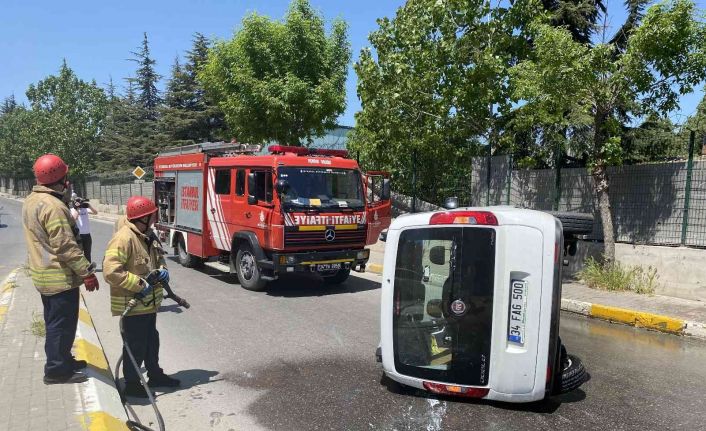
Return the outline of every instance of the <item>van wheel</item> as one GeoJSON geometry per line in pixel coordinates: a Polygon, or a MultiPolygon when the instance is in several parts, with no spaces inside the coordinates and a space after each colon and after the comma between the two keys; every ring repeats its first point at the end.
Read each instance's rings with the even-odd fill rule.
{"type": "Polygon", "coordinates": [[[580,387],[586,380],[586,371],[584,366],[581,361],[577,356],[569,354],[567,355],[565,361],[562,357],[562,369],[560,379],[560,393],[568,393],[580,387]]]}
{"type": "Polygon", "coordinates": [[[341,284],[347,280],[350,274],[350,269],[340,269],[336,274],[329,276],[324,276],[323,278],[325,283],[330,285],[334,285],[341,284]]]}
{"type": "Polygon", "coordinates": [[[179,236],[177,244],[177,254],[179,262],[181,265],[187,268],[194,268],[199,266],[203,262],[200,258],[187,252],[186,249],[184,240],[182,236],[179,236]]]}
{"type": "Polygon", "coordinates": [[[256,291],[262,291],[266,286],[266,281],[262,280],[260,271],[258,267],[256,259],[252,250],[249,244],[243,243],[237,251],[235,264],[236,272],[240,285],[247,290],[256,291]]]}

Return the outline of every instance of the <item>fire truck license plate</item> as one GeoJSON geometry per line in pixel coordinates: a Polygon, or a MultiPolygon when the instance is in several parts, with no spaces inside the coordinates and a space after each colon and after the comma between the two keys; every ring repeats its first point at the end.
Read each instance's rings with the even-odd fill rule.
{"type": "Polygon", "coordinates": [[[325,264],[317,264],[316,267],[317,272],[325,272],[329,271],[340,270],[341,268],[341,263],[327,263],[325,264]]]}
{"type": "Polygon", "coordinates": [[[508,333],[508,341],[522,345],[524,344],[525,322],[527,287],[527,282],[523,280],[512,280],[511,283],[509,318],[508,333]]]}

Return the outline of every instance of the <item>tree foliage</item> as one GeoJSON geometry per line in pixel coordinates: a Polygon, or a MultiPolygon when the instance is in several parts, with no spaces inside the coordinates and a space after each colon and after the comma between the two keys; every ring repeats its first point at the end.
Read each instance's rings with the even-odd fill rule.
{"type": "Polygon", "coordinates": [[[495,145],[503,139],[504,117],[511,109],[509,69],[528,55],[530,47],[527,24],[534,18],[544,16],[540,3],[530,0],[517,0],[507,7],[493,7],[487,2],[408,0],[392,20],[385,18],[378,20],[379,29],[372,33],[369,38],[374,50],[364,49],[354,67],[358,76],[358,93],[363,109],[356,114],[356,129],[348,144],[371,167],[391,170],[404,193],[411,191],[411,162],[409,153],[413,150],[427,162],[421,173],[419,189],[432,188],[442,175],[458,176],[468,169],[468,155],[479,154],[481,143],[491,142],[495,145]]]}
{"type": "Polygon", "coordinates": [[[341,20],[334,20],[328,36],[325,31],[324,18],[312,8],[307,0],[293,0],[283,21],[279,22],[254,13],[244,19],[241,27],[231,40],[217,42],[210,52],[205,66],[199,76],[205,88],[223,112],[230,131],[240,142],[263,143],[274,140],[298,146],[302,141],[310,143],[313,137],[321,135],[335,126],[337,117],[346,109],[345,84],[350,53],[346,24],[341,20]]]}
{"type": "Polygon", "coordinates": [[[605,168],[611,164],[621,163],[625,154],[621,132],[624,119],[653,113],[663,115],[677,108],[680,95],[688,93],[706,77],[706,54],[703,42],[706,32],[706,26],[697,18],[694,4],[689,0],[675,0],[650,7],[640,22],[645,1],[629,2],[628,18],[619,35],[608,42],[588,45],[577,42],[567,30],[542,23],[533,23],[534,55],[514,67],[511,72],[514,99],[524,103],[517,110],[521,119],[527,123],[592,128],[593,141],[577,150],[586,153],[591,167],[603,225],[607,262],[614,260],[614,236],[609,196],[609,181],[605,168]]]}

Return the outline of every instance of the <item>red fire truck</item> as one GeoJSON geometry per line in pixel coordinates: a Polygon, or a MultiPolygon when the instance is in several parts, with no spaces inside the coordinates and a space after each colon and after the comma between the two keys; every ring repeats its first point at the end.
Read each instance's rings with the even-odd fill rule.
{"type": "Polygon", "coordinates": [[[382,172],[362,173],[356,161],[349,158],[347,151],[273,145],[268,148],[270,154],[258,155],[259,146],[218,142],[185,146],[161,153],[155,160],[155,198],[160,208],[157,228],[168,245],[174,248],[180,262],[185,268],[203,264],[237,276],[242,287],[251,290],[260,290],[281,274],[306,271],[320,274],[326,282],[336,284],[344,282],[352,270],[363,272],[369,257],[369,251],[365,246],[376,242],[381,231],[388,227],[391,220],[390,189],[388,175],[382,172]]]}

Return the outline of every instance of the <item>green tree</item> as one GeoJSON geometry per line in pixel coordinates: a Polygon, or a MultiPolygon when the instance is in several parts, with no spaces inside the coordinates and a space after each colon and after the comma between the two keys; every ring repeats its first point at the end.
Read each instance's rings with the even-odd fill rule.
{"type": "Polygon", "coordinates": [[[161,78],[154,68],[157,62],[150,56],[149,44],[146,31],[145,32],[140,50],[132,53],[135,58],[130,60],[137,63],[138,67],[134,78],[130,78],[134,83],[137,89],[137,99],[141,107],[144,111],[145,118],[149,120],[156,120],[161,99],[157,88],[157,84],[161,78]]]}
{"type": "Polygon", "coordinates": [[[30,86],[26,93],[32,112],[33,120],[31,124],[37,128],[31,131],[37,137],[37,144],[29,146],[32,159],[46,152],[58,153],[70,166],[72,176],[82,177],[94,167],[99,138],[106,114],[107,100],[104,91],[93,82],[88,83],[78,78],[64,61],[57,75],[50,76],[30,86]]]}
{"type": "Polygon", "coordinates": [[[334,128],[338,116],[345,111],[345,84],[350,54],[346,23],[335,19],[331,26],[330,35],[326,35],[323,17],[313,10],[307,0],[293,0],[282,23],[257,14],[249,15],[231,40],[218,42],[210,51],[207,63],[199,76],[205,88],[224,113],[229,129],[241,142],[262,143],[274,140],[298,146],[303,140],[310,144],[313,137],[323,135],[326,129],[334,128]]]}
{"type": "MultiPolygon", "coordinates": [[[[390,170],[400,191],[411,192],[411,152],[417,153],[417,190],[433,189],[440,183],[454,182],[470,171],[468,156],[487,153],[482,144],[497,147],[512,136],[504,136],[505,116],[512,107],[508,82],[510,68],[529,53],[530,45],[526,25],[536,16],[544,16],[541,5],[531,0],[518,0],[505,7],[494,7],[488,2],[410,0],[398,10],[394,19],[385,18],[378,20],[379,29],[370,34],[369,40],[374,50],[364,49],[354,67],[359,79],[357,90],[363,109],[356,114],[356,127],[348,146],[373,168],[390,170]]],[[[438,192],[437,203],[444,197],[438,192]]]]}
{"type": "Polygon", "coordinates": [[[34,160],[30,149],[33,145],[37,145],[38,136],[34,134],[36,122],[32,112],[28,110],[23,106],[17,104],[14,97],[7,97],[0,107],[0,155],[0,173],[16,177],[31,176],[31,168],[34,160]]]}
{"type": "Polygon", "coordinates": [[[97,170],[105,172],[114,172],[118,170],[123,170],[127,172],[139,162],[140,151],[135,151],[136,140],[139,136],[135,130],[142,120],[140,116],[142,111],[136,100],[136,96],[132,84],[129,80],[127,94],[124,98],[118,94],[111,77],[107,87],[107,103],[106,118],[100,138],[100,148],[98,154],[97,170]]]}
{"type": "Polygon", "coordinates": [[[511,73],[514,99],[523,103],[518,110],[525,121],[543,124],[590,127],[593,133],[591,142],[578,150],[587,154],[595,186],[594,190],[603,227],[606,263],[611,265],[615,258],[615,245],[612,213],[609,196],[609,178],[606,172],[607,165],[620,163],[624,155],[621,123],[627,115],[640,116],[652,113],[665,114],[677,108],[680,95],[691,92],[706,76],[706,56],[703,41],[706,36],[706,26],[697,18],[694,4],[689,0],[676,0],[654,5],[642,16],[646,1],[628,2],[628,18],[616,37],[608,42],[588,45],[577,42],[567,30],[540,23],[533,25],[534,57],[515,66],[511,73]]]}

